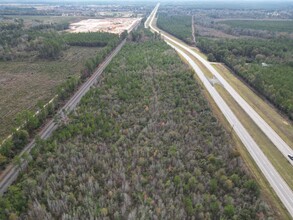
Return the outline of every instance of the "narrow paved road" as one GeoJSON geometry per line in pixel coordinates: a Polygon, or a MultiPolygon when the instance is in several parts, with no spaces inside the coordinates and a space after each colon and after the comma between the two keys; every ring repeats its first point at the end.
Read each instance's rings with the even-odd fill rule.
{"type": "MultiPolygon", "coordinates": [[[[123,40],[110,55],[109,55],[92,75],[78,90],[64,106],[64,107],[57,112],[57,115],[61,115],[65,112],[69,112],[73,110],[82,98],[90,88],[97,80],[99,78],[103,71],[107,66],[116,54],[120,51],[124,44],[125,44],[126,40],[123,40]]],[[[26,167],[27,164],[24,160],[20,165],[12,165],[8,166],[1,177],[0,188],[0,195],[2,195],[7,189],[16,179],[20,171],[26,167]]],[[[52,118],[39,133],[39,136],[43,139],[47,139],[58,126],[52,118]]],[[[35,146],[35,140],[31,141],[19,155],[21,157],[25,153],[29,153],[31,149],[35,146]]]]}
{"type": "MultiPolygon", "coordinates": [[[[249,133],[244,127],[235,115],[230,108],[217,91],[211,84],[205,76],[202,71],[185,51],[186,51],[193,55],[194,52],[187,47],[175,41],[163,33],[156,27],[153,26],[153,21],[156,15],[156,13],[159,7],[158,3],[153,12],[150,16],[149,23],[150,28],[154,31],[161,34],[166,42],[172,47],[182,56],[185,58],[198,76],[207,90],[234,130],[262,172],[290,214],[293,218],[293,192],[280,175],[258,146],[249,133]]],[[[229,88],[230,84],[226,85],[229,88]]]]}

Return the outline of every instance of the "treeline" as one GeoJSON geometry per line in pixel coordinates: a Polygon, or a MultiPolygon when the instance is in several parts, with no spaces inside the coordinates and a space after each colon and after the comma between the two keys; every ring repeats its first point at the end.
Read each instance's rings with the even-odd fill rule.
{"type": "Polygon", "coordinates": [[[64,35],[64,39],[66,43],[72,46],[78,46],[97,47],[103,47],[107,45],[112,40],[117,40],[117,35],[109,33],[103,32],[90,32],[88,33],[68,33],[64,35]]]}
{"type": "MultiPolygon", "coordinates": [[[[110,49],[117,44],[122,37],[127,37],[122,35],[119,39],[119,36],[114,34],[100,32],[78,33],[68,33],[64,34],[56,33],[52,32],[52,33],[43,34],[35,40],[33,44],[35,49],[39,52],[39,57],[46,59],[57,59],[62,51],[68,46],[72,46],[95,47],[106,47],[110,49]]],[[[105,54],[102,52],[99,56],[98,61],[93,61],[93,66],[99,63],[105,54]]]]}
{"type": "Polygon", "coordinates": [[[32,50],[36,50],[38,53],[39,58],[46,59],[56,59],[60,56],[62,51],[66,49],[66,45],[64,40],[61,34],[56,32],[50,32],[48,33],[42,34],[38,33],[34,33],[35,37],[35,39],[31,41],[30,48],[32,50]]]}
{"type": "Polygon", "coordinates": [[[4,6],[0,6],[0,15],[22,15],[20,16],[26,15],[26,16],[30,15],[37,16],[61,16],[61,13],[53,10],[37,10],[36,8],[32,7],[22,7],[4,6]]]}
{"type": "Polygon", "coordinates": [[[222,21],[218,23],[225,24],[234,28],[257,29],[255,30],[265,30],[275,32],[285,32],[292,33],[293,31],[293,21],[289,20],[225,20],[227,21],[222,21]]]}
{"type": "Polygon", "coordinates": [[[293,54],[293,40],[289,39],[274,39],[270,40],[248,39],[222,40],[213,40],[206,38],[198,38],[197,46],[204,52],[208,54],[208,59],[211,61],[216,61],[223,62],[237,74],[240,76],[254,88],[281,110],[289,117],[293,120],[293,54]]]}
{"type": "Polygon", "coordinates": [[[53,29],[59,31],[65,30],[69,28],[69,23],[53,23],[51,24],[41,24],[35,25],[30,28],[33,30],[38,30],[53,29]]]}
{"type": "Polygon", "coordinates": [[[194,43],[192,39],[192,18],[191,16],[181,15],[176,15],[164,13],[159,13],[158,15],[157,26],[161,29],[175,36],[188,44],[190,44],[194,43]]]}
{"type": "Polygon", "coordinates": [[[23,20],[21,19],[19,20],[15,20],[18,22],[8,23],[0,23],[0,31],[14,30],[19,29],[23,27],[23,20]]]}
{"type": "MultiPolygon", "coordinates": [[[[57,59],[68,46],[76,46],[99,47],[104,47],[108,45],[111,47],[119,42],[119,36],[114,34],[97,32],[95,33],[64,33],[59,31],[68,28],[68,23],[56,24],[44,24],[31,27],[27,29],[24,27],[22,19],[16,19],[7,24],[2,24],[0,27],[0,60],[5,61],[21,59],[25,59],[30,54],[32,58],[37,53],[38,58],[47,59],[57,59]]],[[[126,36],[123,34],[122,38],[126,36]]]]}
{"type": "MultiPolygon", "coordinates": [[[[80,77],[73,77],[68,79],[57,88],[56,93],[56,98],[52,102],[45,106],[43,103],[39,103],[38,108],[39,113],[36,116],[34,112],[26,110],[18,114],[17,119],[17,124],[21,127],[20,130],[15,130],[12,135],[12,137],[5,141],[0,147],[0,169],[4,169],[8,163],[18,158],[16,157],[34,136],[36,132],[43,124],[48,118],[52,118],[54,114],[70,96],[77,88],[80,84],[84,82],[87,78],[91,76],[95,69],[120,42],[124,38],[120,38],[116,35],[111,35],[112,38],[108,37],[108,44],[94,57],[87,60],[83,69],[80,74],[80,77]]],[[[45,48],[42,44],[39,49],[44,50],[44,55],[48,57],[50,55],[54,56],[61,46],[59,41],[60,39],[53,35],[49,38],[45,48]]],[[[96,36],[97,36],[102,33],[97,33],[96,36]]]]}
{"type": "MultiPolygon", "coordinates": [[[[203,27],[218,30],[226,34],[231,35],[238,37],[243,36],[247,36],[266,39],[275,39],[280,37],[291,38],[292,40],[292,21],[274,21],[256,20],[252,21],[240,20],[235,20],[219,21],[214,18],[210,15],[209,16],[201,14],[195,14],[195,24],[203,27]]],[[[209,32],[203,32],[199,31],[198,34],[203,36],[209,34],[209,32]]],[[[212,30],[208,30],[212,33],[213,34],[212,30]]],[[[224,13],[224,15],[229,16],[224,13]]]]}
{"type": "Polygon", "coordinates": [[[5,61],[20,59],[24,59],[30,54],[32,58],[37,51],[39,57],[47,59],[56,59],[60,55],[61,51],[66,48],[64,42],[63,38],[61,33],[57,32],[60,28],[65,28],[66,24],[59,26],[58,24],[54,24],[47,26],[35,26],[28,29],[24,27],[22,19],[16,19],[8,25],[3,24],[2,30],[0,27],[0,60],[5,61]]]}
{"type": "Polygon", "coordinates": [[[22,19],[16,19],[12,22],[0,22],[0,46],[3,47],[8,46],[15,47],[17,44],[17,40],[21,35],[24,32],[22,31],[24,27],[22,19]]]}
{"type": "Polygon", "coordinates": [[[81,78],[83,79],[88,77],[92,74],[95,69],[106,57],[113,49],[113,48],[117,46],[120,42],[121,41],[127,37],[128,36],[122,35],[121,34],[120,38],[116,35],[111,35],[112,38],[108,38],[108,41],[107,46],[104,47],[102,51],[101,51],[93,58],[88,59],[85,64],[85,68],[81,71],[81,78]]]}
{"type": "Polygon", "coordinates": [[[260,193],[257,183],[245,173],[242,160],[236,150],[230,145],[228,136],[212,113],[199,87],[193,78],[193,74],[172,49],[159,39],[145,34],[139,41],[127,43],[105,72],[104,77],[97,88],[92,88],[82,100],[79,106],[69,118],[69,123],[58,129],[48,141],[37,140],[37,145],[32,152],[32,158],[26,157],[29,162],[29,167],[15,185],[11,186],[6,194],[0,198],[0,218],[39,219],[103,219],[236,219],[255,219],[259,216],[266,218],[272,217],[272,211],[268,204],[258,198],[260,193]]]}

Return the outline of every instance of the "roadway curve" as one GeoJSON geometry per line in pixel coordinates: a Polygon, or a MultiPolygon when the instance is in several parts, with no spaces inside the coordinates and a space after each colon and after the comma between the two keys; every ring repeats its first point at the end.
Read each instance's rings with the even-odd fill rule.
{"type": "MultiPolygon", "coordinates": [[[[123,40],[107,58],[101,63],[96,71],[92,75],[78,90],[63,107],[56,114],[62,116],[64,113],[72,111],[77,105],[81,99],[86,93],[90,88],[97,80],[99,78],[103,71],[107,66],[116,54],[120,51],[124,44],[125,44],[126,40],[123,40]]],[[[22,161],[20,165],[9,165],[6,169],[1,176],[0,189],[0,195],[2,195],[12,183],[16,180],[19,173],[26,167],[27,163],[26,161],[22,161]]],[[[51,135],[53,131],[57,129],[58,125],[52,118],[39,133],[39,136],[43,139],[47,139],[51,135]]],[[[35,146],[35,140],[32,140],[23,150],[20,154],[20,158],[24,153],[29,153],[31,149],[35,146]]]]}
{"type": "MultiPolygon", "coordinates": [[[[201,70],[191,58],[184,50],[188,52],[193,55],[194,52],[185,46],[175,41],[163,33],[161,33],[159,29],[153,26],[153,21],[155,17],[157,11],[159,7],[158,3],[154,10],[150,16],[150,22],[149,27],[154,31],[161,34],[166,42],[172,47],[181,55],[186,59],[197,75],[217,105],[240,139],[268,181],[292,217],[293,217],[293,192],[271,163],[267,158],[259,147],[235,115],[230,108],[217,91],[212,85],[201,70]]],[[[229,85],[224,85],[229,87],[230,85],[226,82],[229,85]]]]}

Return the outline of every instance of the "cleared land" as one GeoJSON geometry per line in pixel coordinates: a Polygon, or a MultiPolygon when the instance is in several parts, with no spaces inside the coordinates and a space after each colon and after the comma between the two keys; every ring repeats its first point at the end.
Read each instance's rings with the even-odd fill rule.
{"type": "Polygon", "coordinates": [[[41,60],[30,62],[25,61],[17,62],[12,61],[4,62],[0,62],[0,125],[0,138],[4,139],[6,135],[10,133],[15,125],[15,121],[14,120],[17,113],[25,109],[35,110],[38,101],[48,101],[55,95],[57,86],[66,80],[70,76],[79,75],[84,63],[87,59],[95,56],[101,49],[93,47],[70,47],[69,49],[63,52],[63,55],[60,59],[51,61],[41,60]]]}
{"type": "Polygon", "coordinates": [[[140,18],[109,18],[105,19],[91,19],[83,20],[79,22],[70,24],[70,28],[69,32],[75,33],[84,32],[99,32],[97,31],[104,32],[108,32],[116,34],[120,34],[124,31],[127,30],[127,31],[131,30],[134,25],[142,19],[140,18]]]}

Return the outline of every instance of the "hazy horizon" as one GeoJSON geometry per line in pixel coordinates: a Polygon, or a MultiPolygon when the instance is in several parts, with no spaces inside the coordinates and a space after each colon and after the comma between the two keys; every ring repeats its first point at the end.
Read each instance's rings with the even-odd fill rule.
{"type": "Polygon", "coordinates": [[[183,2],[195,2],[193,3],[202,2],[200,3],[209,2],[231,2],[235,3],[252,2],[250,3],[260,2],[281,3],[283,2],[288,3],[292,3],[293,5],[293,1],[291,0],[159,0],[161,1],[155,0],[109,0],[88,0],[84,1],[78,0],[62,0],[64,1],[56,0],[2,0],[1,3],[9,3],[13,2],[18,3],[16,2],[26,3],[37,2],[35,3],[52,2],[61,2],[59,3],[66,2],[78,2],[82,3],[87,2],[131,2],[174,2],[178,3],[183,2]]]}
{"type": "Polygon", "coordinates": [[[192,5],[193,7],[211,9],[211,8],[224,9],[222,8],[231,9],[264,9],[271,10],[286,9],[293,10],[293,0],[159,0],[99,0],[87,0],[83,1],[79,0],[61,0],[63,1],[57,0],[1,0],[0,5],[11,4],[49,4],[47,5],[56,4],[61,5],[72,4],[76,5],[80,4],[82,5],[95,4],[99,5],[102,4],[117,4],[121,5],[132,4],[155,4],[159,2],[163,4],[181,5],[183,4],[187,6],[192,5]]]}

